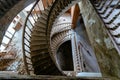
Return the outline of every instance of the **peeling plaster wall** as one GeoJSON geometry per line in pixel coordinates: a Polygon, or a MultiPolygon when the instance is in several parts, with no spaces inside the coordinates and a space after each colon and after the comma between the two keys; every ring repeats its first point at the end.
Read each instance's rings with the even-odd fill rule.
{"type": "Polygon", "coordinates": [[[26,7],[30,4],[34,2],[36,0],[22,0],[20,1],[18,2],[20,3],[15,4],[15,6],[8,11],[1,19],[0,17],[0,44],[1,44],[3,37],[5,33],[5,32],[12,21],[17,14],[26,7]]]}
{"type": "Polygon", "coordinates": [[[7,49],[7,51],[14,51],[14,52],[16,55],[15,61],[6,69],[9,70],[17,72],[20,74],[26,74],[25,68],[23,60],[22,46],[22,38],[23,28],[24,22],[26,18],[27,14],[26,16],[27,12],[25,15],[25,11],[20,12],[19,14],[21,18],[22,24],[21,22],[22,28],[21,26],[20,30],[16,31],[15,35],[14,36],[9,44],[10,45],[7,49]]]}
{"type": "Polygon", "coordinates": [[[15,55],[16,53],[16,57],[14,61],[7,69],[8,71],[12,71],[16,72],[20,74],[26,74],[24,66],[23,59],[22,46],[22,35],[23,27],[18,31],[16,32],[11,42],[9,48],[8,46],[7,51],[13,51],[14,50],[15,55]]]}
{"type": "Polygon", "coordinates": [[[101,20],[94,9],[89,0],[82,0],[79,4],[79,5],[83,19],[85,24],[89,39],[90,39],[90,41],[95,53],[100,67],[103,77],[105,76],[110,77],[112,77],[117,78],[113,80],[118,80],[116,79],[120,78],[120,56],[119,56],[117,51],[114,46],[109,36],[108,35],[105,27],[101,20]]]}

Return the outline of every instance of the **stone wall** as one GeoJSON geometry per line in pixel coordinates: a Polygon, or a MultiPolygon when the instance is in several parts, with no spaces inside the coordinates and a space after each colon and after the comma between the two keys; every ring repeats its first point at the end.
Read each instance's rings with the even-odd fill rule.
{"type": "Polygon", "coordinates": [[[89,1],[90,0],[83,0],[79,3],[80,11],[81,13],[84,20],[84,21],[86,28],[90,41],[95,53],[100,67],[103,77],[113,77],[117,79],[113,79],[116,80],[118,79],[116,78],[120,78],[120,56],[119,56],[117,51],[114,46],[110,38],[107,33],[105,26],[98,15],[93,7],[89,1]]]}

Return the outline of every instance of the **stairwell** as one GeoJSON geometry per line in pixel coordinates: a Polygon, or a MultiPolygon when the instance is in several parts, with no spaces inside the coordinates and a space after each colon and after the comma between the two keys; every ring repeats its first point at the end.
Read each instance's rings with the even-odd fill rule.
{"type": "Polygon", "coordinates": [[[31,45],[30,43],[31,49],[30,47],[31,53],[31,60],[33,64],[34,72],[35,74],[40,75],[57,75],[61,74],[57,69],[54,63],[53,63],[51,58],[49,54],[47,41],[46,38],[46,31],[47,17],[51,7],[51,5],[46,9],[45,8],[44,12],[42,12],[41,16],[35,24],[35,28],[34,26],[33,31],[31,39],[31,45]]]}
{"type": "MultiPolygon", "coordinates": [[[[44,5],[44,11],[39,10],[39,15],[37,12],[35,15],[31,12],[36,12],[34,8],[34,7],[38,6],[38,9],[40,5],[38,4],[39,0],[37,0],[35,3],[35,4],[31,10],[28,15],[24,26],[23,35],[23,56],[26,68],[25,66],[25,68],[28,75],[10,75],[7,77],[5,76],[9,74],[8,73],[2,74],[4,72],[1,72],[1,79],[8,79],[10,78],[17,79],[15,78],[24,79],[68,79],[88,80],[117,80],[119,77],[119,68],[118,69],[119,64],[118,62],[117,66],[115,61],[114,63],[114,58],[116,62],[120,59],[115,48],[113,46],[112,48],[112,52],[111,52],[111,48],[107,47],[107,45],[103,38],[104,38],[105,37],[109,38],[105,30],[103,23],[96,13],[95,11],[94,13],[96,17],[94,22],[94,18],[92,14],[92,11],[94,11],[93,5],[91,5],[91,3],[96,5],[98,4],[93,3],[88,0],[89,1],[81,1],[80,3],[81,13],[84,18],[84,20],[87,32],[92,46],[96,54],[99,65],[102,72],[103,79],[102,77],[73,77],[65,76],[65,75],[56,63],[55,59],[56,51],[56,47],[61,44],[62,41],[69,40],[70,36],[69,37],[71,29],[69,26],[71,26],[71,24],[67,24],[67,27],[62,28],[61,25],[55,25],[57,21],[58,18],[64,13],[73,5],[79,2],[81,0],[54,0],[45,0],[47,6],[44,5]],[[35,24],[30,21],[28,17],[32,17],[35,23],[35,24]],[[28,23],[28,21],[31,26],[33,27],[29,27],[27,23],[28,23]],[[116,55],[112,57],[111,54],[114,53],[116,55]],[[100,46],[100,41],[104,42],[103,43],[103,45],[101,44],[100,46]],[[31,75],[30,71],[32,71],[34,75],[31,75]],[[90,12],[88,12],[88,7],[90,8],[90,12]],[[111,70],[113,67],[115,71],[111,70]],[[102,24],[102,30],[100,27],[102,24]],[[93,31],[92,29],[91,26],[92,27],[94,27],[93,31]],[[94,29],[95,29],[99,32],[96,32],[94,29]],[[110,68],[110,66],[113,62],[113,64],[110,68]],[[117,76],[117,78],[113,78],[115,77],[113,76],[117,76]],[[97,28],[96,25],[96,21],[97,21],[97,28]],[[101,31],[103,31],[102,35],[101,33],[101,31]],[[114,75],[113,74],[113,73],[117,73],[114,75]],[[112,58],[112,60],[111,61],[111,56],[112,58]],[[67,37],[67,38],[64,37],[68,36],[67,37]],[[112,53],[110,54],[109,56],[109,53],[112,53]],[[115,63],[116,66],[114,66],[115,63]],[[56,27],[53,26],[58,26],[56,27]],[[58,27],[59,27],[59,29],[57,28],[58,27]],[[103,37],[102,39],[101,36],[103,37]],[[117,58],[115,57],[118,56],[117,58]],[[108,62],[106,61],[109,60],[108,62]],[[117,71],[118,71],[118,72],[114,72],[117,71]],[[87,16],[87,20],[86,18],[87,16]],[[26,36],[27,34],[27,38],[26,36]],[[27,44],[26,42],[27,40],[27,44]],[[105,50],[106,48],[106,52],[105,50]],[[107,62],[107,66],[106,64],[107,62]]],[[[104,3],[100,6],[102,6],[106,3],[103,1],[99,1],[101,4],[101,2],[104,3]]],[[[76,61],[77,61],[81,58],[77,58],[77,56],[76,55],[76,61]]],[[[115,37],[117,36],[118,38],[118,35],[115,35],[115,37]]],[[[11,1],[15,2],[14,0],[11,1]]],[[[112,43],[109,44],[112,45],[112,43]]],[[[2,11],[5,12],[7,11],[2,11]]]]}

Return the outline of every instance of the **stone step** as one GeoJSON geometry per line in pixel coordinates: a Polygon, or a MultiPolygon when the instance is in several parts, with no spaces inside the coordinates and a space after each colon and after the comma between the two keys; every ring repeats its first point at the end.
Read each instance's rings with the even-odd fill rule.
{"type": "Polygon", "coordinates": [[[55,75],[52,73],[56,72],[55,66],[51,64],[52,65],[45,66],[43,70],[40,72],[44,72],[46,74],[51,74],[55,75]]]}
{"type": "Polygon", "coordinates": [[[40,50],[47,49],[49,47],[46,45],[41,45],[43,46],[37,45],[39,46],[31,47],[31,51],[37,50],[40,49],[40,50]]]}
{"type": "MultiPolygon", "coordinates": [[[[37,41],[33,43],[30,43],[32,44],[30,45],[34,47],[35,46],[46,46],[47,44],[47,42],[46,41],[42,42],[37,42],[37,41]]],[[[32,49],[32,48],[31,47],[31,49],[32,49]]]]}
{"type": "Polygon", "coordinates": [[[52,5],[47,8],[46,9],[46,13],[49,13],[50,9],[52,5]]]}
{"type": "Polygon", "coordinates": [[[45,28],[34,28],[35,31],[44,32],[45,33],[46,32],[45,28]]]}
{"type": "Polygon", "coordinates": [[[37,40],[46,40],[46,37],[45,36],[41,36],[39,39],[39,36],[32,36],[34,37],[30,40],[34,40],[32,41],[37,40]]]}
{"type": "Polygon", "coordinates": [[[35,36],[30,40],[38,42],[41,41],[45,42],[46,41],[46,37],[44,36],[39,37],[41,36],[35,36]]]}
{"type": "MultiPolygon", "coordinates": [[[[39,29],[39,28],[43,28],[46,29],[46,24],[40,23],[39,22],[35,23],[35,26],[39,26],[37,27],[39,29]]],[[[36,28],[36,27],[35,28],[36,28]]]]}
{"type": "Polygon", "coordinates": [[[41,61],[41,60],[37,63],[33,63],[33,67],[36,68],[38,67],[42,69],[43,68],[44,70],[43,66],[47,66],[49,64],[53,64],[49,62],[51,62],[51,59],[49,58],[47,59],[45,59],[41,61]]]}
{"type": "Polygon", "coordinates": [[[46,14],[44,15],[48,16],[49,12],[46,10],[41,13],[46,14]]]}
{"type": "Polygon", "coordinates": [[[38,19],[38,22],[46,25],[47,24],[47,20],[45,20],[40,17],[40,19],[38,19]]]}
{"type": "Polygon", "coordinates": [[[39,51],[39,53],[43,51],[47,51],[47,49],[49,47],[44,48],[42,48],[36,49],[34,48],[30,50],[35,53],[35,51],[39,51]]]}
{"type": "Polygon", "coordinates": [[[50,56],[47,54],[46,54],[39,56],[34,56],[36,57],[31,60],[36,63],[36,62],[45,60],[49,58],[50,56]]]}
{"type": "Polygon", "coordinates": [[[31,35],[33,36],[42,37],[46,37],[46,35],[44,34],[39,33],[35,33],[31,35]]]}
{"type": "Polygon", "coordinates": [[[44,54],[48,54],[48,49],[44,49],[40,50],[30,51],[32,52],[31,56],[33,59],[36,55],[37,56],[44,54]]]}
{"type": "Polygon", "coordinates": [[[62,32],[72,30],[70,28],[66,28],[62,30],[57,30],[51,33],[52,37],[53,36],[57,34],[62,32]]]}
{"type": "Polygon", "coordinates": [[[47,21],[47,15],[43,14],[45,15],[41,15],[41,19],[43,19],[47,21]]]}
{"type": "Polygon", "coordinates": [[[37,30],[36,28],[33,33],[34,34],[40,35],[38,34],[47,35],[44,33],[46,33],[44,29],[40,30],[40,29],[37,30]]]}

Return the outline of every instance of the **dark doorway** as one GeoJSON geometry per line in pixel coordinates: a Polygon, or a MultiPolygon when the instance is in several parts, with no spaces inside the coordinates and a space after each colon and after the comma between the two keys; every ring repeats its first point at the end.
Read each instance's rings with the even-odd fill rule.
{"type": "Polygon", "coordinates": [[[72,53],[71,40],[65,42],[61,45],[60,46],[57,51],[57,59],[58,63],[60,66],[62,70],[66,71],[70,71],[74,70],[73,65],[72,53]]]}

